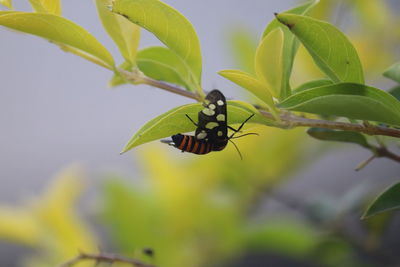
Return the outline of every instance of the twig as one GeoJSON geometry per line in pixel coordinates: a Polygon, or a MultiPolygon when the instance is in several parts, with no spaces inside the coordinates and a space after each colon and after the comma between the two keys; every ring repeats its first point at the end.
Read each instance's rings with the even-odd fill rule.
{"type": "Polygon", "coordinates": [[[355,171],[359,171],[368,165],[371,161],[377,157],[374,153],[372,156],[371,156],[366,160],[360,163],[355,169],[355,171]]]}
{"type": "Polygon", "coordinates": [[[197,101],[201,101],[201,97],[199,95],[189,91],[181,89],[167,83],[152,79],[148,77],[143,77],[143,79],[142,83],[145,84],[155,87],[160,88],[173,93],[187,97],[193,99],[197,101]]]}
{"type": "Polygon", "coordinates": [[[118,69],[119,73],[129,82],[137,85],[138,84],[144,84],[152,86],[158,88],[163,89],[172,93],[176,94],[193,99],[197,101],[201,101],[201,97],[197,94],[167,83],[153,79],[146,76],[143,73],[136,69],[131,72],[122,69],[118,69]]]}
{"type": "Polygon", "coordinates": [[[376,157],[385,157],[391,159],[395,161],[400,162],[400,156],[395,154],[388,150],[385,146],[380,146],[382,147],[376,148],[375,153],[376,157]]]}
{"type": "MultiPolygon", "coordinates": [[[[400,130],[386,127],[369,125],[365,126],[360,124],[341,122],[312,119],[297,116],[290,114],[284,114],[280,116],[283,123],[285,124],[286,128],[305,127],[312,127],[330,129],[351,131],[363,133],[369,135],[382,135],[387,136],[396,137],[400,138],[400,130]]],[[[270,119],[273,119],[273,115],[265,110],[259,110],[261,114],[270,119]]]]}
{"type": "MultiPolygon", "coordinates": [[[[289,112],[280,114],[281,122],[276,124],[279,127],[284,128],[307,127],[313,127],[329,129],[351,131],[363,133],[369,135],[378,135],[395,137],[400,138],[400,129],[397,129],[379,126],[375,126],[368,123],[361,124],[341,122],[323,120],[304,118],[305,117],[296,116],[289,112]]],[[[146,76],[141,72],[137,70],[131,72],[119,69],[120,74],[128,81],[134,84],[145,84],[162,89],[166,90],[173,93],[199,101],[201,101],[201,96],[195,93],[188,91],[177,86],[153,79],[146,76]]],[[[383,148],[379,148],[377,152],[377,157],[387,157],[393,160],[400,162],[400,157],[383,148]]],[[[272,120],[275,120],[274,116],[269,111],[257,108],[263,116],[272,120]]]]}
{"type": "Polygon", "coordinates": [[[372,153],[373,151],[373,155],[371,156],[366,160],[360,163],[355,169],[355,171],[358,171],[362,169],[367,166],[370,162],[376,158],[383,157],[387,158],[400,163],[400,156],[395,154],[388,150],[386,146],[381,142],[379,140],[379,147],[372,145],[370,145],[370,149],[372,153]]]}
{"type": "Polygon", "coordinates": [[[79,255],[72,259],[58,266],[59,267],[70,267],[76,264],[81,261],[88,260],[92,260],[96,262],[97,263],[104,262],[112,264],[116,262],[131,264],[132,266],[139,267],[157,267],[154,265],[145,263],[136,259],[129,258],[112,254],[101,253],[97,254],[93,254],[80,252],[79,255]]]}

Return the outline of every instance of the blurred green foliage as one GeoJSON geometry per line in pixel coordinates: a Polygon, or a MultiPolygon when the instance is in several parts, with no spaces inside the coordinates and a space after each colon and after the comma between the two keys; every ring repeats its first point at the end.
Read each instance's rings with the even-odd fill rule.
{"type": "MultiPolygon", "coordinates": [[[[319,214],[328,213],[323,219],[316,219],[311,208],[306,206],[298,210],[302,216],[285,215],[280,218],[260,217],[255,214],[260,201],[302,167],[311,162],[308,156],[311,149],[302,130],[287,131],[263,127],[252,128],[260,137],[250,136],[236,140],[245,158],[241,163],[232,145],[222,152],[201,157],[193,155],[179,156],[177,151],[162,145],[147,145],[136,150],[141,168],[141,180],[130,182],[124,177],[109,176],[96,197],[100,204],[98,220],[105,226],[116,252],[132,257],[147,259],[140,251],[146,247],[155,250],[154,264],[169,267],[185,266],[189,267],[221,265],[226,261],[254,251],[273,251],[283,255],[302,259],[329,266],[370,266],[359,259],[356,252],[371,253],[380,248],[380,238],[391,215],[380,216],[366,221],[364,225],[367,242],[361,244],[351,236],[344,234],[339,227],[341,220],[349,210],[339,210],[340,200],[329,200],[327,206],[319,205],[319,214]]],[[[79,171],[68,169],[55,179],[42,195],[19,207],[0,205],[0,239],[26,246],[34,251],[21,261],[23,266],[36,267],[54,266],[76,255],[78,250],[95,252],[101,242],[83,219],[78,216],[77,201],[84,187],[84,178],[79,171]]],[[[346,30],[351,36],[367,73],[376,73],[390,65],[395,52],[394,41],[399,41],[398,19],[391,11],[386,1],[345,1],[323,0],[312,13],[316,18],[333,19],[340,17],[344,10],[354,12],[356,19],[346,30]]],[[[233,51],[239,65],[250,73],[254,73],[254,58],[256,45],[248,31],[239,30],[233,33],[231,38],[233,51]]],[[[324,77],[301,47],[294,67],[292,81],[296,84],[324,77]]],[[[358,196],[352,205],[347,203],[346,207],[363,206],[363,198],[358,196]]],[[[94,262],[85,262],[76,266],[92,266],[94,262]]],[[[320,197],[317,202],[323,203],[320,197]]]]}
{"type": "MultiPolygon", "coordinates": [[[[98,242],[91,229],[77,214],[77,202],[85,187],[83,180],[85,176],[81,168],[76,166],[72,166],[59,173],[41,195],[35,198],[27,199],[24,205],[19,206],[0,205],[0,238],[9,242],[14,242],[32,248],[33,253],[24,258],[21,264],[24,266],[35,267],[52,267],[76,255],[78,250],[96,251],[98,242]]],[[[79,266],[93,266],[90,264],[84,263],[79,266]]]]}
{"type": "Polygon", "coordinates": [[[291,171],[287,166],[287,160],[293,160],[293,168],[299,165],[295,161],[302,153],[303,146],[299,140],[299,131],[285,132],[283,130],[267,131],[262,128],[252,128],[252,130],[268,137],[262,141],[256,137],[250,137],[245,140],[238,139],[238,144],[244,156],[244,161],[238,164],[238,156],[232,145],[223,153],[214,153],[207,157],[201,157],[194,160],[177,161],[172,154],[177,153],[165,147],[147,145],[146,150],[141,150],[140,157],[146,182],[142,186],[129,184],[115,179],[105,184],[105,200],[103,216],[117,240],[120,248],[125,253],[131,256],[134,251],[144,247],[152,247],[156,252],[157,261],[164,266],[203,266],[225,259],[244,249],[247,237],[247,213],[263,193],[291,171]],[[256,151],[263,151],[258,160],[249,157],[256,151]],[[286,151],[285,156],[275,157],[279,151],[286,151]]]}

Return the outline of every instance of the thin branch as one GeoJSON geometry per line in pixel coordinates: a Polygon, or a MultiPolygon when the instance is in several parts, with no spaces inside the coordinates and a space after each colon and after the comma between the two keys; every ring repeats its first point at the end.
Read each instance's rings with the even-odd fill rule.
{"type": "Polygon", "coordinates": [[[378,156],[374,154],[371,156],[366,160],[360,163],[355,169],[355,171],[359,171],[365,167],[377,157],[378,156]]]}
{"type": "Polygon", "coordinates": [[[136,69],[131,72],[122,69],[118,69],[119,73],[129,82],[133,84],[144,84],[148,85],[168,91],[172,93],[176,94],[193,99],[197,101],[201,101],[201,97],[197,94],[167,83],[150,78],[145,75],[140,71],[136,69]]]}
{"type": "Polygon", "coordinates": [[[376,149],[375,154],[378,157],[385,157],[391,159],[395,161],[400,162],[400,156],[395,154],[387,149],[385,146],[383,146],[376,149]]]}
{"type": "MultiPolygon", "coordinates": [[[[395,137],[400,138],[400,129],[388,128],[389,127],[376,126],[369,124],[361,124],[331,121],[312,119],[296,116],[289,112],[287,112],[280,115],[281,121],[283,121],[276,126],[283,128],[308,127],[315,127],[329,129],[351,131],[363,133],[369,135],[378,135],[395,137]]],[[[201,101],[201,97],[197,93],[190,92],[177,86],[153,79],[146,76],[141,72],[137,70],[131,72],[119,69],[120,74],[128,81],[134,84],[145,84],[162,89],[166,90],[173,93],[193,99],[197,101],[201,101]]],[[[380,151],[381,155],[397,161],[399,157],[388,151],[380,151]]],[[[274,116],[270,112],[260,109],[259,108],[260,113],[267,118],[274,120],[274,116]]]]}
{"type": "Polygon", "coordinates": [[[360,163],[354,170],[358,171],[362,169],[368,165],[373,160],[380,157],[384,157],[400,163],[400,156],[395,154],[387,149],[387,148],[383,143],[379,141],[379,146],[369,145],[370,150],[373,154],[366,160],[360,163]]]}
{"type": "Polygon", "coordinates": [[[139,267],[157,267],[154,265],[145,263],[136,259],[129,258],[112,254],[101,253],[97,254],[93,254],[80,252],[79,255],[72,259],[58,266],[61,267],[70,267],[78,263],[79,262],[86,260],[91,260],[96,262],[97,263],[103,262],[104,263],[108,263],[112,264],[117,262],[131,264],[132,266],[139,267]]]}
{"type": "MultiPolygon", "coordinates": [[[[331,121],[312,119],[296,116],[290,113],[288,114],[284,114],[280,116],[287,128],[304,127],[313,127],[329,129],[351,131],[363,133],[369,135],[381,135],[395,137],[400,138],[400,130],[392,128],[384,127],[380,126],[366,125],[351,123],[331,121]]],[[[267,111],[261,110],[260,111],[263,115],[268,118],[273,119],[273,115],[267,111]]]]}
{"type": "Polygon", "coordinates": [[[199,95],[189,91],[182,89],[179,88],[167,83],[149,78],[150,77],[143,77],[142,84],[146,84],[155,87],[160,88],[173,93],[187,97],[193,99],[197,101],[201,101],[201,97],[199,95]]]}

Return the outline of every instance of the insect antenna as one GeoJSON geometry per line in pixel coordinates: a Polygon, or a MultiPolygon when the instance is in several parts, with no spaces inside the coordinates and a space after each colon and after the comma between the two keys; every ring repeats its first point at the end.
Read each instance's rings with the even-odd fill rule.
{"type": "MultiPolygon", "coordinates": [[[[232,139],[236,133],[240,132],[240,131],[246,122],[250,120],[255,114],[253,114],[247,118],[239,127],[238,129],[235,129],[231,127],[228,128],[234,131],[235,132],[230,135],[228,139],[232,139]]],[[[249,134],[245,134],[241,136],[249,135],[249,134]]],[[[254,134],[255,133],[250,133],[250,134],[254,134]]]]}
{"type": "Polygon", "coordinates": [[[232,143],[236,149],[239,155],[241,160],[243,160],[242,154],[241,153],[239,149],[235,143],[229,139],[227,140],[232,143]]]}
{"type": "Polygon", "coordinates": [[[259,134],[257,133],[248,133],[238,136],[231,137],[230,139],[235,139],[249,135],[255,135],[259,136],[259,134]]]}

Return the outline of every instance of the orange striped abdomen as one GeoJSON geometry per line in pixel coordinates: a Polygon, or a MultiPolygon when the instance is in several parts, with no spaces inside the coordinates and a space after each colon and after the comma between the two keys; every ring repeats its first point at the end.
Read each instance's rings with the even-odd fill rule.
{"type": "Polygon", "coordinates": [[[187,152],[201,155],[204,154],[211,152],[212,148],[212,144],[206,141],[204,141],[196,140],[194,136],[178,134],[173,136],[172,137],[172,138],[176,148],[180,149],[183,152],[187,152]]]}

